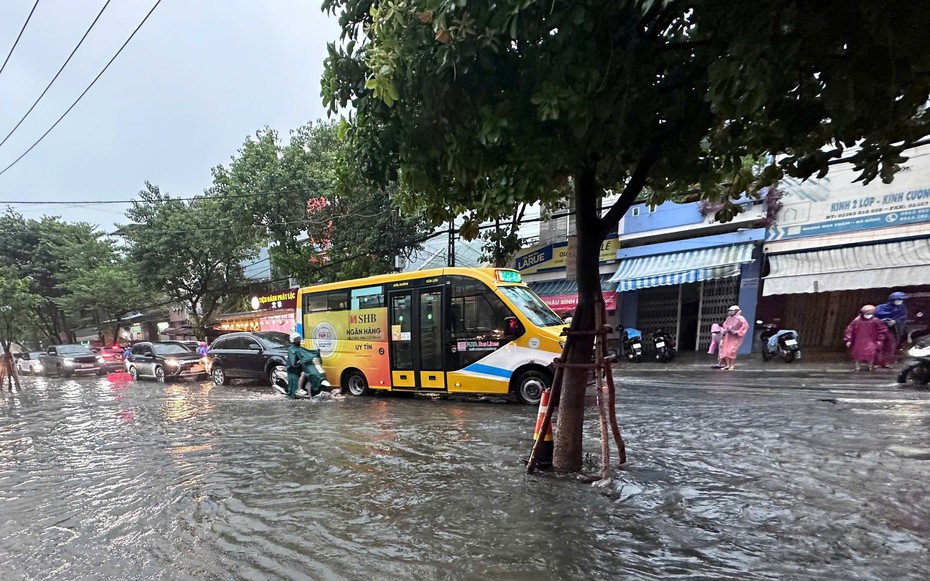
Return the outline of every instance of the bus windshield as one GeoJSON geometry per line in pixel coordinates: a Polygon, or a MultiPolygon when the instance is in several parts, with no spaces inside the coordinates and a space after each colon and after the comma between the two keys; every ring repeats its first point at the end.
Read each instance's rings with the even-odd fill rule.
{"type": "Polygon", "coordinates": [[[502,286],[497,288],[536,326],[543,327],[563,325],[564,321],[546,304],[534,293],[526,287],[518,286],[502,286]]]}

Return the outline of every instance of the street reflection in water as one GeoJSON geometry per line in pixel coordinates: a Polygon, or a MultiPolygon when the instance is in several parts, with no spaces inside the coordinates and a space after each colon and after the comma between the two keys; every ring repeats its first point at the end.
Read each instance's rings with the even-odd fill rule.
{"type": "MultiPolygon", "coordinates": [[[[524,477],[521,459],[529,450],[536,410],[508,403],[373,397],[318,402],[286,400],[259,386],[124,381],[117,376],[69,380],[26,378],[21,392],[0,395],[0,579],[412,579],[827,578],[865,579],[928,578],[930,441],[930,395],[898,389],[879,381],[854,385],[847,374],[805,378],[786,388],[771,388],[771,381],[733,373],[728,386],[674,373],[668,377],[619,378],[621,414],[631,465],[603,488],[547,476],[524,477]]],[[[597,458],[597,427],[592,415],[585,444],[597,458]]]]}

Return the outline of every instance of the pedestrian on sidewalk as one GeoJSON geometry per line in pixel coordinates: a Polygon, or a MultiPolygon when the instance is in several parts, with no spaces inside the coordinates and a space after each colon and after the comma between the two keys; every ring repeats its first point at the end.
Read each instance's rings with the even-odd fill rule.
{"type": "Polygon", "coordinates": [[[891,293],[887,302],[876,307],[875,317],[886,325],[888,329],[887,339],[883,345],[883,349],[876,355],[876,363],[883,368],[887,368],[891,365],[896,363],[898,349],[904,339],[908,314],[904,301],[908,296],[903,292],[898,291],[891,293]]]}
{"type": "Polygon", "coordinates": [[[869,371],[873,369],[877,357],[882,353],[883,345],[888,336],[888,327],[879,319],[875,318],[876,307],[872,305],[864,305],[861,309],[859,315],[847,326],[844,336],[844,341],[854,361],[855,371],[860,371],[860,365],[864,363],[869,371]]]}
{"type": "Polygon", "coordinates": [[[722,369],[724,366],[721,359],[721,343],[723,332],[723,327],[715,322],[711,327],[711,336],[710,345],[708,350],[708,354],[717,354],[718,356],[716,364],[712,366],[713,368],[722,369]]]}
{"type": "Polygon", "coordinates": [[[738,351],[748,330],[748,323],[745,318],[741,315],[741,308],[737,305],[733,305],[728,310],[728,316],[723,325],[723,333],[720,350],[720,356],[723,366],[723,370],[734,370],[738,351]]]}

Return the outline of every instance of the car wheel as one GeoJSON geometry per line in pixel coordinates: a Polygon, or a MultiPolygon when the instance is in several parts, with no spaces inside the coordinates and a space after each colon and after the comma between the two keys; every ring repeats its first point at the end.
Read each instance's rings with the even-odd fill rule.
{"type": "Polygon", "coordinates": [[[161,382],[165,382],[165,374],[164,369],[160,366],[155,366],[154,371],[154,377],[156,381],[161,382]]]}
{"type": "Polygon", "coordinates": [[[138,371],[137,370],[134,366],[130,366],[129,369],[129,373],[133,381],[138,381],[139,379],[138,371]]]}
{"type": "Polygon", "coordinates": [[[536,370],[530,370],[521,374],[518,378],[514,386],[514,392],[518,401],[524,404],[531,405],[538,405],[541,399],[543,391],[549,388],[551,381],[547,375],[540,371],[536,370]]]}
{"type": "Polygon", "coordinates": [[[228,384],[228,379],[222,367],[214,366],[211,371],[211,376],[213,381],[215,385],[220,386],[228,384]]]}
{"type": "Polygon", "coordinates": [[[792,363],[795,359],[795,354],[793,351],[786,352],[782,359],[787,363],[792,363]]]}
{"type": "Polygon", "coordinates": [[[101,377],[106,376],[108,372],[106,367],[104,366],[105,367],[100,367],[97,371],[97,376],[101,377]]]}
{"type": "Polygon", "coordinates": [[[371,390],[363,373],[357,370],[351,370],[346,377],[346,386],[349,393],[355,396],[363,396],[369,394],[371,390]]]}

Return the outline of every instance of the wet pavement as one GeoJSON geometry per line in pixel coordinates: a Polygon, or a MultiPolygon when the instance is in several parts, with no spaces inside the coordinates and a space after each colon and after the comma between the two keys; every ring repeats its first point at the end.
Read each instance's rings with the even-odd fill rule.
{"type": "MultiPolygon", "coordinates": [[[[704,578],[727,579],[924,579],[929,577],[930,392],[897,388],[892,371],[867,374],[791,369],[719,371],[646,365],[617,371],[620,419],[627,441],[630,465],[603,489],[552,476],[524,476],[521,458],[528,453],[536,409],[500,402],[371,397],[319,402],[289,401],[253,384],[218,387],[199,382],[164,384],[93,378],[73,380],[25,378],[22,391],[0,396],[0,579],[637,579],[704,578]]],[[[585,445],[597,457],[597,429],[592,409],[585,445]]]]}

